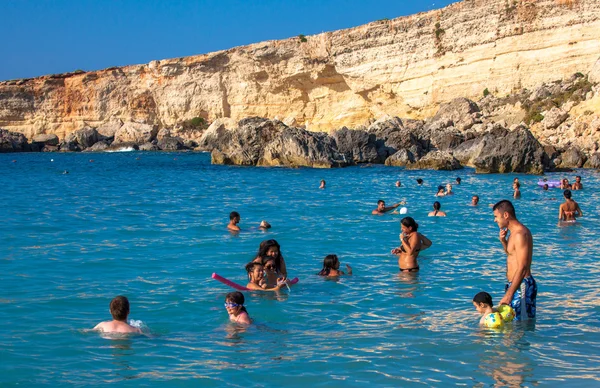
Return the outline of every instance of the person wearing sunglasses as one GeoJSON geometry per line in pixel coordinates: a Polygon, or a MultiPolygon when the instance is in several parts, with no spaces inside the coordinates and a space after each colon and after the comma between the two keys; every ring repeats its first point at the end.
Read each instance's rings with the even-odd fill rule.
{"type": "Polygon", "coordinates": [[[251,320],[245,307],[244,306],[245,300],[244,296],[241,292],[237,291],[235,292],[231,292],[226,295],[225,302],[225,307],[229,316],[230,321],[237,323],[244,324],[251,324],[251,320]]]}
{"type": "Polygon", "coordinates": [[[278,291],[286,282],[279,282],[273,287],[269,287],[265,278],[265,270],[262,264],[256,261],[252,261],[246,265],[246,269],[248,274],[249,283],[245,286],[250,290],[265,291],[278,291]]]}

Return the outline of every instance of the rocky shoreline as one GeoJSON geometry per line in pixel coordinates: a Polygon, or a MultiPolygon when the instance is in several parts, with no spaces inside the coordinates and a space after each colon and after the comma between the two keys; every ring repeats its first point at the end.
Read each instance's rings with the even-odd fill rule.
{"type": "Polygon", "coordinates": [[[0,152],[92,152],[118,150],[126,148],[144,151],[172,151],[187,150],[210,151],[212,164],[330,168],[369,163],[417,169],[455,170],[465,166],[474,167],[478,173],[493,173],[516,172],[541,174],[545,171],[574,168],[600,168],[600,154],[598,150],[600,139],[600,87],[579,72],[568,79],[542,85],[531,91],[524,89],[500,99],[488,91],[478,103],[464,98],[457,98],[441,106],[434,116],[424,121],[385,116],[367,126],[351,129],[343,127],[330,133],[314,132],[274,119],[250,117],[233,124],[230,119],[217,119],[211,125],[183,126],[159,129],[157,125],[115,121],[96,128],[88,126],[71,133],[61,140],[54,134],[37,134],[29,141],[23,134],[0,129],[0,152]]]}

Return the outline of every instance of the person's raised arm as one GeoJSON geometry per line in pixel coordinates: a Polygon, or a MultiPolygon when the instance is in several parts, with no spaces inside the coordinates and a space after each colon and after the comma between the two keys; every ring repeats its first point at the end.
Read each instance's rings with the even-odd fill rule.
{"type": "Polygon", "coordinates": [[[510,304],[513,298],[515,293],[519,288],[527,272],[529,260],[529,251],[533,248],[529,246],[529,242],[526,233],[520,232],[522,233],[511,234],[511,240],[514,244],[514,253],[517,267],[511,280],[510,278],[511,285],[507,290],[499,305],[506,304],[510,304]]]}
{"type": "Polygon", "coordinates": [[[352,267],[350,265],[346,264],[347,273],[348,275],[352,275],[352,267]]]}

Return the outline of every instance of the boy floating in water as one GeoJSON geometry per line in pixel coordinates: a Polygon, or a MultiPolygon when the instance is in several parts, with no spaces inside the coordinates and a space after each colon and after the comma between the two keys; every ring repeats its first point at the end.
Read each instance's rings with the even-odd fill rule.
{"type": "Polygon", "coordinates": [[[127,318],[130,312],[130,306],[127,297],[123,296],[117,296],[110,302],[110,312],[114,320],[102,322],[95,326],[93,330],[96,330],[107,333],[135,333],[140,334],[142,333],[140,329],[132,326],[127,323],[127,318]]]}

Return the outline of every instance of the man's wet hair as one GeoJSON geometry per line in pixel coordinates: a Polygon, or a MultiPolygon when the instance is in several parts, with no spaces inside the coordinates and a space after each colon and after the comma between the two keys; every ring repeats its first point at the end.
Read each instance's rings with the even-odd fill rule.
{"type": "Polygon", "coordinates": [[[516,214],[515,209],[512,203],[508,200],[501,200],[493,206],[493,211],[498,210],[498,212],[503,213],[508,212],[512,217],[516,218],[516,214]]]}
{"type": "Polygon", "coordinates": [[[130,311],[130,305],[127,297],[123,296],[117,296],[111,301],[109,306],[110,312],[114,320],[121,321],[125,321],[130,311]]]}
{"type": "Polygon", "coordinates": [[[377,206],[378,205],[382,203],[384,203],[386,202],[382,200],[378,200],[377,202],[377,206]]]}
{"type": "Polygon", "coordinates": [[[473,301],[473,302],[477,303],[481,303],[491,306],[489,307],[493,307],[493,303],[492,298],[490,294],[486,292],[480,292],[474,296],[473,301]]]}
{"type": "Polygon", "coordinates": [[[423,183],[423,179],[419,178],[417,179],[416,180],[419,185],[423,183]]]}
{"type": "Polygon", "coordinates": [[[232,220],[235,218],[240,218],[240,214],[238,212],[234,211],[232,212],[231,212],[229,217],[231,221],[232,220]]]}

